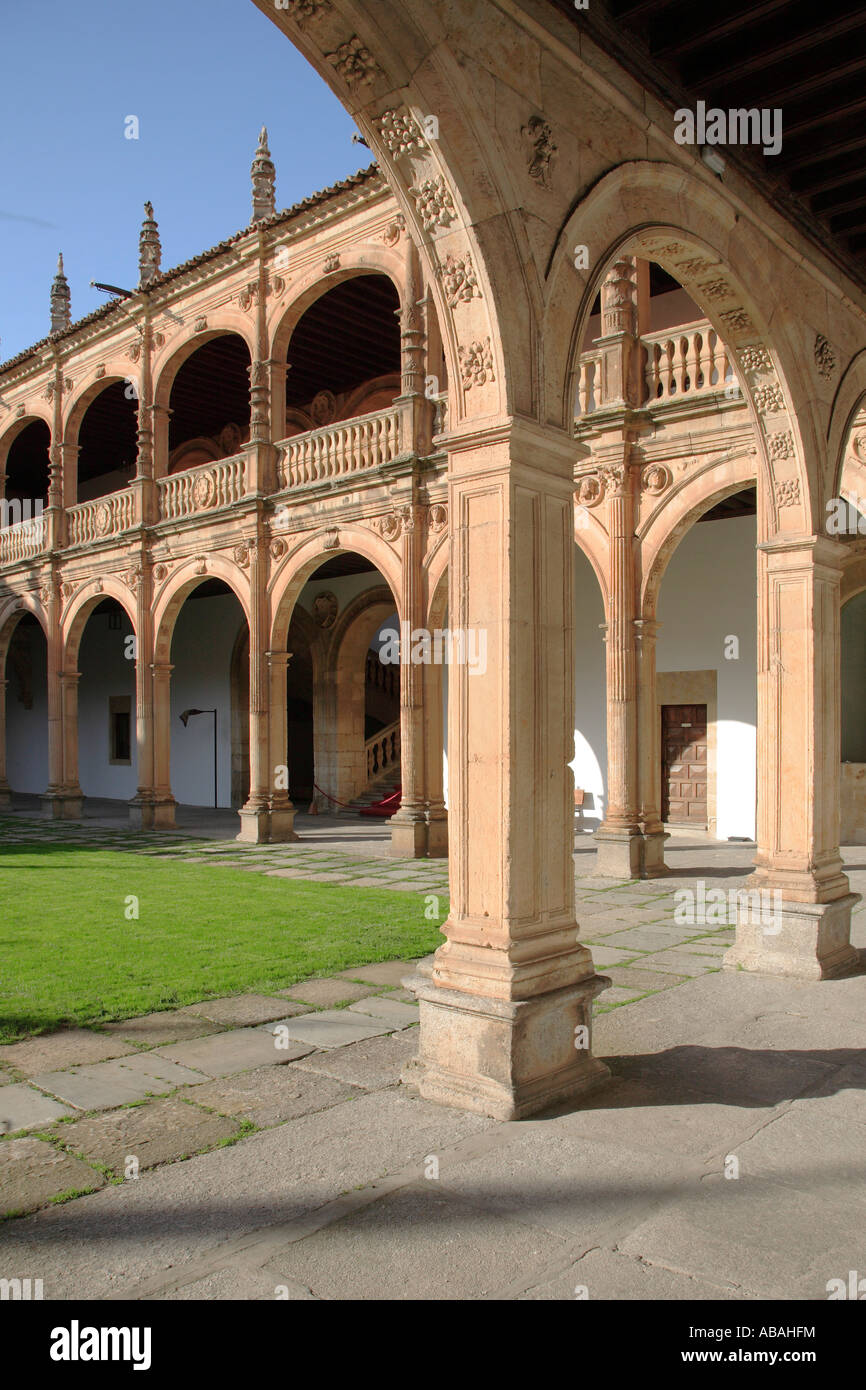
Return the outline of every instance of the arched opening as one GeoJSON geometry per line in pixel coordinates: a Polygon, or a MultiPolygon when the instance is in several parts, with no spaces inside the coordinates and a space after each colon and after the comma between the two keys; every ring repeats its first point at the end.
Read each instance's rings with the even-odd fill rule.
{"type": "Polygon", "coordinates": [[[138,404],[132,385],[123,381],[114,381],[101,390],[88,404],[82,417],[78,435],[77,486],[76,501],[80,503],[111,494],[128,486],[136,473],[138,404]]]}
{"type": "Polygon", "coordinates": [[[605,620],[604,600],[592,565],[577,543],[575,549],[574,599],[575,623],[574,756],[571,764],[574,774],[575,798],[575,830],[577,835],[590,834],[599,828],[604,817],[606,799],[607,747],[605,650],[602,631],[605,620]]]}
{"type": "Polygon", "coordinates": [[[302,315],[292,334],[287,353],[285,438],[339,421],[384,409],[399,395],[401,379],[400,325],[397,316],[401,306],[396,288],[387,276],[379,273],[352,276],[321,295],[302,315]]]}
{"type": "Polygon", "coordinates": [[[78,757],[79,779],[82,793],[89,798],[128,800],[134,797],[138,783],[136,735],[136,655],[133,626],[130,617],[116,599],[106,596],[91,609],[81,633],[77,659],[78,757]]]}
{"type": "Polygon", "coordinates": [[[756,577],[756,491],[754,485],[710,503],[680,539],[663,575],[657,610],[659,627],[656,650],[656,716],[660,741],[659,793],[662,820],[670,832],[703,832],[719,840],[754,840],[756,832],[757,690],[756,577]]]}
{"type": "Polygon", "coordinates": [[[841,607],[841,775],[840,843],[866,844],[866,589],[850,597],[841,607]]]}
{"type": "Polygon", "coordinates": [[[33,419],[19,432],[10,446],[6,461],[5,484],[5,499],[7,504],[2,520],[5,526],[37,517],[47,504],[50,466],[49,454],[51,439],[49,427],[42,419],[33,419]]]}
{"type": "Polygon", "coordinates": [[[0,753],[5,754],[5,768],[0,765],[0,805],[9,803],[10,793],[40,795],[45,791],[49,781],[48,744],[47,642],[41,625],[33,614],[27,612],[11,620],[12,628],[0,636],[0,652],[6,647],[5,660],[0,668],[0,677],[6,680],[5,692],[0,683],[0,703],[5,702],[5,727],[0,727],[0,753]]]}
{"type": "Polygon", "coordinates": [[[170,786],[177,803],[190,806],[235,809],[249,797],[249,635],[245,613],[236,595],[222,579],[204,579],[186,595],[176,617],[171,638],[170,759],[170,786]]]}
{"type": "Polygon", "coordinates": [[[196,349],[184,360],[174,376],[169,397],[168,473],[175,473],[237,454],[249,439],[250,421],[250,353],[247,344],[237,333],[226,333],[211,338],[196,349]]]}

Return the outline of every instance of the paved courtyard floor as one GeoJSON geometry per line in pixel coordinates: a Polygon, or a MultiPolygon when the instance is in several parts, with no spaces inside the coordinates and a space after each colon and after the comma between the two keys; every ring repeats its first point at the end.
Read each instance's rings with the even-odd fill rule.
{"type": "MultiPolygon", "coordinates": [[[[299,984],[270,996],[245,994],[94,1028],[72,1029],[0,1047],[0,1210],[19,1215],[0,1224],[0,1277],[42,1278],[45,1298],[228,1299],[532,1299],[827,1298],[827,1282],[866,1268],[866,972],[843,981],[805,984],[719,969],[732,929],[677,923],[680,890],[742,886],[754,847],[672,837],[667,846],[669,877],[627,885],[594,878],[592,841],[578,841],[575,857],[578,919],[599,969],[613,981],[597,1003],[594,1049],[611,1067],[611,1082],[581,1108],[507,1124],[422,1101],[398,1082],[417,1045],[417,1007],[399,983],[412,964],[390,961],[299,984]]],[[[389,859],[386,827],[323,817],[298,817],[298,844],[242,847],[233,840],[237,819],[189,819],[174,835],[132,835],[109,802],[79,825],[23,821],[7,834],[97,844],[298,878],[447,894],[446,863],[389,859]]],[[[845,849],[853,890],[866,892],[866,846],[845,849]]],[[[866,910],[855,914],[854,943],[866,949],[866,910]]]]}

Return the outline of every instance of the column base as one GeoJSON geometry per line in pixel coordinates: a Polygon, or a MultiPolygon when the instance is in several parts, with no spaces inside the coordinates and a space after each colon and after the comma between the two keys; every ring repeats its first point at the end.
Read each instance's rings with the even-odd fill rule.
{"type": "Polygon", "coordinates": [[[164,798],[162,799],[155,799],[152,805],[152,829],[176,829],[175,813],[176,801],[172,798],[164,798]]]}
{"type": "Polygon", "coordinates": [[[142,830],[149,830],[154,828],[154,801],[144,796],[137,796],[128,803],[129,824],[131,828],[142,830]]]}
{"type": "Polygon", "coordinates": [[[850,943],[851,911],[862,895],[850,893],[829,903],[803,903],[783,900],[780,905],[765,913],[763,922],[752,922],[753,914],[746,905],[740,908],[735,943],[722,959],[723,969],[737,969],[809,980],[833,979],[849,974],[860,965],[860,954],[850,943]]]}
{"type": "Polygon", "coordinates": [[[644,831],[642,835],[641,866],[640,878],[648,879],[666,876],[670,871],[664,860],[664,853],[665,843],[670,836],[670,832],[658,831],[644,831]]]}
{"type": "Polygon", "coordinates": [[[579,983],[521,1001],[499,1000],[435,986],[430,975],[418,972],[402,982],[420,1001],[420,1048],[418,1058],[405,1069],[402,1079],[425,1099],[505,1120],[517,1120],[593,1091],[610,1079],[609,1067],[591,1055],[591,1010],[594,997],[611,984],[608,978],[596,975],[579,983]],[[577,1028],[584,1028],[586,1046],[576,1047],[577,1028]]]}
{"type": "Polygon", "coordinates": [[[3,783],[0,783],[0,807],[7,807],[11,804],[12,796],[12,792],[8,783],[4,781],[3,783]]]}
{"type": "Polygon", "coordinates": [[[427,825],[427,851],[428,857],[447,858],[449,853],[448,844],[448,821],[447,812],[441,812],[433,816],[428,816],[427,825]]]}
{"type": "Polygon", "coordinates": [[[426,857],[428,850],[428,824],[422,812],[420,817],[413,813],[404,819],[399,818],[401,813],[397,812],[389,821],[391,840],[388,853],[391,857],[412,858],[426,857]]]}
{"type": "Polygon", "coordinates": [[[240,829],[236,837],[237,841],[260,844],[270,842],[270,811],[268,807],[242,807],[238,813],[240,820],[240,829]]]}
{"type": "Polygon", "coordinates": [[[68,792],[46,793],[41,796],[44,817],[52,819],[77,820],[82,818],[84,795],[80,792],[68,792]]]}
{"type": "Polygon", "coordinates": [[[270,843],[286,843],[298,841],[300,838],[294,828],[295,806],[270,807],[270,843]]]}
{"type": "Polygon", "coordinates": [[[593,876],[617,879],[631,878],[636,879],[641,876],[642,852],[643,837],[638,829],[607,829],[601,825],[593,837],[597,848],[596,866],[593,872],[593,876]]]}

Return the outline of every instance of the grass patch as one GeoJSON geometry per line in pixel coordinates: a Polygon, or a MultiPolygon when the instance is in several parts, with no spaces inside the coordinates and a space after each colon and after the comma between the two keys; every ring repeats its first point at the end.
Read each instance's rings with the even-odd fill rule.
{"type": "Polygon", "coordinates": [[[437,925],[426,920],[424,894],[277,879],[228,867],[215,874],[211,865],[189,864],[132,851],[32,840],[0,844],[0,957],[0,1042],[72,1025],[97,1024],[249,990],[270,993],[316,975],[325,975],[394,958],[420,957],[442,944],[437,925]],[[138,918],[126,919],[132,897],[138,898],[138,918]]]}

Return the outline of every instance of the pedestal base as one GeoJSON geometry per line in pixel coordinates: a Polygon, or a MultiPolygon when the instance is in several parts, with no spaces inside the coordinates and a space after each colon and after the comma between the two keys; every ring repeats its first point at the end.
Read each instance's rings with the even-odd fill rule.
{"type": "Polygon", "coordinates": [[[82,818],[83,806],[83,794],[79,793],[45,793],[41,798],[44,817],[52,819],[77,820],[82,818]]]}
{"type": "Polygon", "coordinates": [[[154,829],[154,804],[152,800],[142,797],[136,797],[128,803],[129,824],[131,828],[143,830],[154,829]]]}
{"type": "Polygon", "coordinates": [[[448,825],[447,812],[438,815],[429,817],[427,823],[427,857],[448,858],[448,825]]]}
{"type": "Polygon", "coordinates": [[[741,908],[734,946],[723,957],[723,967],[812,980],[831,979],[846,975],[859,966],[859,953],[850,943],[851,911],[860,898],[860,894],[848,894],[829,903],[802,903],[783,901],[778,909],[769,910],[774,896],[767,894],[768,904],[761,922],[752,922],[752,912],[745,905],[741,908]]]}
{"type": "Polygon", "coordinates": [[[175,813],[176,801],[172,798],[165,798],[160,800],[154,800],[152,807],[153,818],[152,823],[152,829],[176,829],[175,813]]]}
{"type": "Polygon", "coordinates": [[[250,808],[244,807],[239,810],[240,828],[236,837],[237,841],[259,844],[270,842],[270,812],[268,808],[250,808]]]}
{"type": "Polygon", "coordinates": [[[405,1070],[403,1080],[417,1089],[423,1098],[504,1120],[519,1119],[593,1091],[609,1079],[609,1068],[591,1055],[591,1009],[593,999],[611,983],[606,977],[594,975],[579,983],[526,1000],[505,1001],[438,987],[428,974],[417,973],[402,982],[420,1001],[420,1047],[418,1059],[405,1070]]]}
{"type": "Polygon", "coordinates": [[[664,876],[670,871],[664,861],[664,845],[669,836],[668,832],[652,832],[646,835],[638,829],[607,829],[602,825],[595,833],[593,838],[597,848],[596,865],[593,876],[618,879],[646,879],[664,876]]]}
{"type": "Polygon", "coordinates": [[[3,783],[5,784],[0,784],[0,807],[7,807],[11,805],[12,795],[10,785],[3,783]]]}
{"type": "Polygon", "coordinates": [[[389,821],[391,840],[388,853],[391,857],[412,858],[426,857],[428,842],[428,827],[426,819],[422,816],[401,820],[399,811],[389,821]]]}
{"type": "Polygon", "coordinates": [[[300,838],[294,828],[295,806],[270,808],[270,843],[283,843],[296,842],[300,838]]]}

